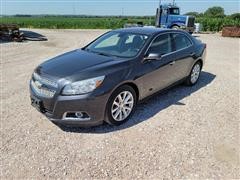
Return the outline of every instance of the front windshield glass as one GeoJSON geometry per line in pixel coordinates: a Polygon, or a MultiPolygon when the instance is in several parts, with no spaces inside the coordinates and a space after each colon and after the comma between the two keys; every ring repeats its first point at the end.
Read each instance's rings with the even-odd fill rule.
{"type": "Polygon", "coordinates": [[[138,34],[123,32],[109,32],[98,39],[89,45],[84,49],[90,52],[108,56],[114,56],[126,58],[133,57],[135,57],[142,48],[148,38],[148,36],[146,35],[138,34]]]}
{"type": "Polygon", "coordinates": [[[180,13],[178,8],[170,8],[170,14],[175,15],[179,15],[180,13]]]}

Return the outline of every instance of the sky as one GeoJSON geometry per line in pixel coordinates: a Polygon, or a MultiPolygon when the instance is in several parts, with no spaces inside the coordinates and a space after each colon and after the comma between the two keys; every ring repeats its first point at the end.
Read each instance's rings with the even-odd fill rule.
{"type": "MultiPolygon", "coordinates": [[[[150,15],[155,15],[156,9],[159,4],[159,0],[0,0],[0,14],[3,15],[26,14],[59,14],[90,15],[135,15],[139,16],[150,15]]],[[[225,10],[225,14],[230,14],[240,12],[240,0],[175,0],[178,6],[180,6],[182,14],[192,11],[203,12],[210,7],[215,6],[222,6],[225,10]]],[[[171,3],[173,0],[162,0],[162,3],[171,3]]]]}

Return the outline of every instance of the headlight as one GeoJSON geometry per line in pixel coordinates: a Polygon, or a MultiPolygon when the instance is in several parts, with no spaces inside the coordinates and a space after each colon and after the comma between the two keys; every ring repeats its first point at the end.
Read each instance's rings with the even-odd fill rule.
{"type": "Polygon", "coordinates": [[[93,78],[85,80],[79,81],[69,84],[65,86],[62,92],[63,95],[76,95],[83,94],[91,92],[95,89],[101,85],[105,77],[106,76],[101,76],[99,77],[93,78]]]}

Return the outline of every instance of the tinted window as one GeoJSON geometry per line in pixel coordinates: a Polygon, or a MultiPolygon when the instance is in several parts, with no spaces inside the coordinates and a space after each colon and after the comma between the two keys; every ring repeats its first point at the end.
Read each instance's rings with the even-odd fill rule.
{"type": "Polygon", "coordinates": [[[148,53],[148,54],[152,53],[156,53],[162,55],[170,53],[172,51],[171,44],[171,39],[169,34],[165,34],[158,36],[153,42],[150,47],[148,53]]]}
{"type": "Polygon", "coordinates": [[[185,35],[181,34],[172,34],[173,42],[174,40],[175,50],[178,50],[191,46],[191,42],[190,41],[185,35]]]}
{"type": "Polygon", "coordinates": [[[171,8],[169,9],[170,13],[170,14],[175,15],[179,15],[180,13],[178,8],[171,8]]]}

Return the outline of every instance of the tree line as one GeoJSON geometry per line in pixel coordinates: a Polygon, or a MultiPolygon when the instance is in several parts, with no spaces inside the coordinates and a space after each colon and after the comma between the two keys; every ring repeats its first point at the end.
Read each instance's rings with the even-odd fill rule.
{"type": "Polygon", "coordinates": [[[201,13],[195,12],[189,12],[185,14],[188,15],[195,16],[196,18],[196,22],[201,23],[203,28],[203,31],[221,31],[224,26],[240,26],[240,13],[235,13],[230,15],[226,15],[225,12],[224,8],[217,6],[216,6],[208,8],[205,12],[201,13]]]}
{"type": "Polygon", "coordinates": [[[224,8],[217,6],[213,6],[215,7],[208,8],[205,12],[201,13],[197,12],[189,12],[184,15],[189,15],[197,17],[201,17],[214,18],[223,18],[227,17],[231,18],[235,20],[239,20],[240,18],[240,13],[234,13],[230,15],[226,15],[225,12],[224,8]]]}

